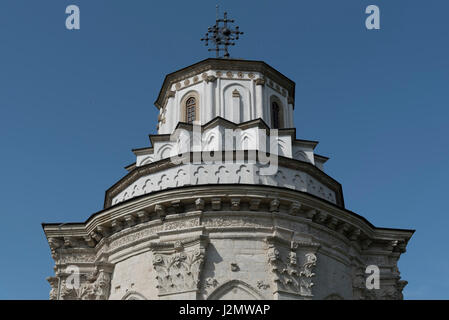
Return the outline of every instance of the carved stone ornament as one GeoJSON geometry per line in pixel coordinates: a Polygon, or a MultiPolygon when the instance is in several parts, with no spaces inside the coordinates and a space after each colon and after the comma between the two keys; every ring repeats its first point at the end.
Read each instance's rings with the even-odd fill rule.
{"type": "Polygon", "coordinates": [[[199,276],[204,259],[204,253],[199,248],[191,252],[181,252],[169,255],[157,254],[154,256],[153,263],[154,268],[157,274],[156,277],[158,283],[157,287],[160,295],[196,290],[198,290],[199,276]]]}
{"type": "Polygon", "coordinates": [[[48,277],[47,280],[50,284],[51,288],[49,296],[50,301],[51,300],[57,300],[58,298],[58,291],[59,279],[56,277],[48,277]]]}
{"type": "Polygon", "coordinates": [[[265,79],[261,78],[259,78],[255,80],[255,84],[257,85],[261,85],[261,86],[265,85],[265,81],[266,83],[265,79]]]}
{"type": "Polygon", "coordinates": [[[103,263],[93,272],[88,275],[79,275],[80,279],[79,286],[75,285],[68,285],[66,281],[70,280],[67,277],[61,281],[61,291],[60,295],[62,300],[107,300],[110,293],[111,277],[113,266],[109,264],[103,263]]]}
{"type": "Polygon", "coordinates": [[[268,239],[268,250],[267,254],[268,258],[268,262],[271,267],[270,269],[273,275],[273,280],[276,292],[282,292],[299,295],[306,297],[311,297],[313,284],[312,279],[315,275],[313,271],[314,267],[316,266],[317,258],[315,254],[316,248],[314,245],[307,245],[303,248],[296,243],[292,243],[290,248],[285,247],[276,243],[270,239],[268,239]],[[299,249],[311,251],[300,257],[301,263],[298,263],[298,251],[299,249]]]}
{"type": "Polygon", "coordinates": [[[208,240],[203,236],[198,237],[200,238],[183,241],[177,241],[173,244],[161,243],[152,244],[152,249],[154,253],[152,264],[156,273],[157,287],[159,292],[159,296],[192,291],[198,292],[199,288],[200,276],[205,258],[205,246],[208,240]]]}
{"type": "Polygon", "coordinates": [[[207,75],[206,81],[207,83],[214,82],[217,80],[217,77],[212,75],[208,76],[207,75]]]}
{"type": "Polygon", "coordinates": [[[366,285],[367,274],[365,274],[365,265],[352,264],[353,294],[353,299],[362,300],[402,300],[403,296],[402,292],[404,287],[407,285],[407,281],[403,280],[400,280],[400,276],[398,274],[396,281],[384,283],[381,278],[379,289],[368,289],[366,285]]]}
{"type": "Polygon", "coordinates": [[[214,288],[218,286],[218,281],[215,279],[210,277],[205,280],[205,287],[208,288],[214,288]]]}
{"type": "Polygon", "coordinates": [[[258,289],[265,290],[266,290],[271,286],[263,281],[259,280],[258,282],[257,280],[257,285],[258,289]]]}

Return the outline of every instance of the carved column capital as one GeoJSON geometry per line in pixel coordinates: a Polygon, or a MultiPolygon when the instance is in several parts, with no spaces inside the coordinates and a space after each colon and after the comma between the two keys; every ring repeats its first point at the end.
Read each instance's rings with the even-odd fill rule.
{"type": "Polygon", "coordinates": [[[177,241],[173,243],[153,243],[151,247],[154,254],[152,263],[156,274],[155,276],[158,283],[157,288],[159,292],[159,296],[191,292],[193,294],[192,298],[196,298],[196,296],[199,292],[200,288],[200,276],[205,258],[206,250],[206,246],[208,242],[208,237],[200,236],[195,239],[187,239],[184,241],[177,241]]]}
{"type": "Polygon", "coordinates": [[[264,78],[259,78],[255,80],[255,84],[258,85],[262,86],[265,85],[266,81],[264,78]]]}
{"type": "Polygon", "coordinates": [[[316,250],[318,249],[318,245],[314,243],[307,243],[292,241],[288,243],[283,239],[275,237],[269,237],[267,240],[268,247],[267,252],[268,262],[272,276],[274,293],[281,296],[284,295],[289,296],[294,295],[309,299],[312,297],[312,288],[313,284],[312,279],[315,275],[313,270],[317,262],[316,250]]]}
{"type": "Polygon", "coordinates": [[[216,78],[218,77],[211,75],[206,77],[206,81],[207,83],[214,82],[218,79],[216,78]]]}

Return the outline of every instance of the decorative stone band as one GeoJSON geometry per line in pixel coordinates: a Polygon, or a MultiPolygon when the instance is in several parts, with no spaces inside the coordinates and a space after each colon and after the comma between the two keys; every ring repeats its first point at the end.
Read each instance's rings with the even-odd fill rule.
{"type": "Polygon", "coordinates": [[[260,222],[251,223],[254,214],[268,217],[266,228],[273,227],[273,217],[306,223],[325,230],[352,243],[360,250],[368,250],[372,247],[381,250],[400,253],[405,251],[405,247],[414,231],[408,230],[386,229],[374,227],[362,217],[305,193],[292,190],[275,188],[266,186],[255,186],[248,190],[247,186],[235,185],[218,185],[213,188],[206,186],[192,186],[152,193],[110,208],[91,216],[86,223],[70,224],[43,224],[44,229],[57,266],[72,263],[92,263],[107,256],[111,251],[147,237],[157,238],[161,232],[170,232],[185,228],[252,228],[257,227],[260,222]],[[197,216],[222,210],[222,223],[218,224],[206,217],[202,219],[197,216]],[[232,216],[226,217],[226,213],[232,212],[232,216]]]}
{"type": "Polygon", "coordinates": [[[288,188],[312,194],[329,202],[336,203],[337,198],[336,193],[311,175],[300,171],[284,167],[279,167],[276,174],[272,176],[262,176],[258,174],[261,167],[259,164],[249,164],[242,162],[240,163],[223,163],[207,165],[197,164],[188,164],[168,169],[155,173],[142,176],[132,183],[112,199],[112,205],[146,194],[156,191],[188,185],[217,184],[261,184],[288,188]]]}
{"type": "MultiPolygon", "coordinates": [[[[255,161],[248,161],[249,153],[254,151],[241,151],[241,161],[236,151],[232,152],[234,161],[230,162],[224,161],[215,162],[211,164],[198,163],[194,161],[198,155],[194,152],[183,154],[176,159],[180,162],[175,163],[169,158],[138,167],[131,172],[106,191],[105,208],[138,196],[156,191],[190,185],[215,184],[238,184],[267,185],[288,188],[310,193],[344,208],[344,203],[341,185],[312,164],[277,155],[277,169],[274,175],[259,175],[266,165],[260,162],[258,153],[255,161]]],[[[223,153],[223,160],[227,156],[223,153]]]]}

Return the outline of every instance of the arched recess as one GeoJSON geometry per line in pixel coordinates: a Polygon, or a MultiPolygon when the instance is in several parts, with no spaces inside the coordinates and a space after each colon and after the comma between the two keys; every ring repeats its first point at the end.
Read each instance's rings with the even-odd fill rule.
{"type": "Polygon", "coordinates": [[[287,156],[287,146],[285,142],[285,141],[282,140],[278,138],[274,140],[277,145],[277,151],[278,155],[283,156],[287,156]]]}
{"type": "Polygon", "coordinates": [[[260,295],[255,289],[246,283],[242,281],[238,280],[232,280],[225,283],[214,290],[207,298],[207,300],[261,300],[266,299],[260,295]]]}
{"type": "Polygon", "coordinates": [[[277,116],[278,116],[278,120],[279,126],[278,124],[278,129],[285,128],[285,119],[286,111],[284,105],[281,101],[279,97],[275,95],[271,95],[270,99],[270,103],[269,110],[270,118],[271,128],[275,128],[273,125],[273,113],[275,105],[279,106],[278,107],[277,116]]]}
{"type": "Polygon", "coordinates": [[[183,122],[187,122],[187,108],[186,110],[188,100],[191,98],[195,98],[195,121],[200,121],[200,96],[198,92],[193,90],[191,90],[184,95],[181,100],[180,111],[180,121],[183,122]]]}
{"type": "Polygon", "coordinates": [[[212,131],[213,132],[209,131],[203,139],[202,144],[203,151],[208,151],[219,150],[219,146],[220,147],[217,143],[218,142],[219,143],[217,135],[217,133],[212,131]]]}
{"type": "Polygon", "coordinates": [[[139,293],[135,291],[129,291],[123,296],[121,300],[149,300],[146,297],[139,293]]]}
{"type": "Polygon", "coordinates": [[[172,155],[172,151],[173,149],[172,145],[167,143],[160,147],[159,147],[157,152],[158,154],[158,159],[164,159],[169,157],[172,155]]]}
{"type": "Polygon", "coordinates": [[[345,299],[338,294],[334,293],[329,295],[325,298],[323,299],[325,300],[343,300],[345,299]]]}
{"type": "Polygon", "coordinates": [[[258,147],[256,146],[254,146],[254,142],[256,139],[253,134],[252,134],[249,132],[242,132],[238,138],[238,141],[236,138],[236,146],[238,149],[245,150],[254,149],[258,147]]]}
{"type": "Polygon", "coordinates": [[[294,155],[294,159],[299,160],[305,162],[310,162],[305,152],[301,150],[297,151],[296,151],[294,155]]]}
{"type": "Polygon", "coordinates": [[[139,165],[141,166],[154,162],[154,157],[152,156],[147,156],[149,157],[145,157],[142,161],[141,159],[141,163],[139,165]]]}
{"type": "Polygon", "coordinates": [[[240,84],[236,83],[232,83],[225,85],[223,89],[223,93],[224,109],[223,110],[224,118],[231,121],[235,123],[239,123],[247,121],[252,120],[251,115],[251,94],[248,88],[240,84]]]}

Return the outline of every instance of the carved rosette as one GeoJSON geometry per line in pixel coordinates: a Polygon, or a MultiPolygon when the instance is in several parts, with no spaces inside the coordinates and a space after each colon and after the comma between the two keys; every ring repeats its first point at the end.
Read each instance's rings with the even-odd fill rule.
{"type": "Polygon", "coordinates": [[[313,284],[312,280],[315,275],[313,270],[316,265],[317,259],[316,254],[317,244],[307,244],[303,248],[296,242],[290,242],[290,249],[272,238],[267,239],[268,245],[268,261],[274,284],[274,292],[291,294],[306,297],[312,297],[312,290],[313,284]]]}
{"type": "Polygon", "coordinates": [[[185,292],[199,292],[200,275],[205,258],[205,251],[204,240],[201,236],[199,241],[194,241],[198,243],[190,248],[186,248],[187,244],[180,241],[171,244],[171,249],[167,251],[166,244],[161,243],[152,246],[154,251],[153,262],[153,266],[156,273],[156,279],[158,283],[157,287],[159,292],[159,296],[185,292]]]}

